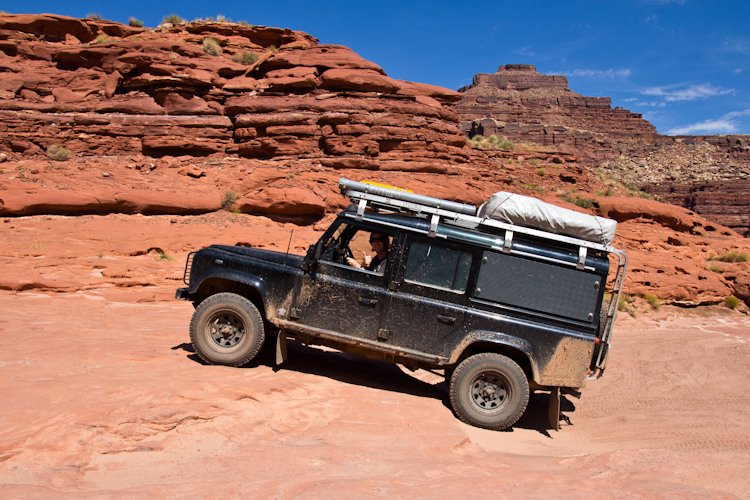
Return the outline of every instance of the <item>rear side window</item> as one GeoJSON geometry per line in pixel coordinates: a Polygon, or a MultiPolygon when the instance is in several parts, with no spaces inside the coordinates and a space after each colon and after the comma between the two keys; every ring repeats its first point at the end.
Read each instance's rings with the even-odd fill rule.
{"type": "Polygon", "coordinates": [[[472,258],[470,253],[431,242],[414,241],[411,245],[409,252],[404,278],[408,282],[460,292],[466,291],[472,258]]]}

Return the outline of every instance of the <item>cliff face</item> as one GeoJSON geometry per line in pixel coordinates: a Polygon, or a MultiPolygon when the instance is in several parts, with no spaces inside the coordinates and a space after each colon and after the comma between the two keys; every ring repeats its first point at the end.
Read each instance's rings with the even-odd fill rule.
{"type": "Polygon", "coordinates": [[[564,76],[541,75],[532,65],[504,65],[496,73],[475,75],[472,85],[459,90],[464,96],[456,107],[461,117],[460,128],[470,137],[479,134],[504,136],[513,141],[526,141],[553,147],[562,151],[571,151],[587,160],[590,165],[602,167],[621,182],[632,184],[673,204],[679,205],[732,228],[744,235],[750,236],[750,139],[746,136],[686,136],[666,137],[656,133],[655,128],[638,114],[622,109],[611,109],[611,99],[581,96],[571,91],[564,76]]]}
{"type": "Polygon", "coordinates": [[[611,98],[584,97],[568,89],[567,77],[542,75],[532,65],[504,65],[495,74],[475,74],[472,85],[458,90],[464,95],[457,107],[461,120],[461,130],[470,135],[501,135],[513,140],[524,140],[543,145],[574,148],[587,155],[597,158],[616,156],[616,150],[611,144],[613,139],[636,137],[649,141],[654,140],[658,135],[653,126],[638,114],[622,109],[611,109],[611,98]]]}
{"type": "Polygon", "coordinates": [[[393,169],[417,170],[467,161],[466,141],[458,126],[459,117],[450,105],[461,98],[460,94],[444,88],[390,79],[378,65],[363,59],[346,47],[320,44],[306,33],[283,29],[208,22],[166,25],[156,30],[135,28],[111,22],[55,16],[1,15],[0,22],[0,108],[1,125],[0,150],[35,155],[55,144],[81,154],[142,153],[147,156],[233,154],[250,158],[304,157],[333,159],[355,157],[363,168],[378,169],[382,161],[393,169]]]}

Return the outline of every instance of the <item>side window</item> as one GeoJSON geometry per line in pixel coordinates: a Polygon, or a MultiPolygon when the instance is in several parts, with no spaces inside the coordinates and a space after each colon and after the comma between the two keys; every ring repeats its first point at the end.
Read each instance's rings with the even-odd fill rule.
{"type": "Polygon", "coordinates": [[[434,242],[413,241],[410,248],[404,276],[405,281],[465,293],[471,266],[472,258],[470,253],[438,244],[434,242]]]}
{"type": "Polygon", "coordinates": [[[342,223],[325,243],[321,259],[349,266],[353,268],[383,274],[386,266],[390,250],[391,236],[385,233],[367,230],[350,224],[342,223]]]}

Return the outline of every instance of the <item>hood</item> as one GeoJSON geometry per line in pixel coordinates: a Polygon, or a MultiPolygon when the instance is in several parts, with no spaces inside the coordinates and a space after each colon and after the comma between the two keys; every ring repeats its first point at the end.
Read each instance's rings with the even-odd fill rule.
{"type": "Polygon", "coordinates": [[[210,247],[224,251],[275,263],[289,265],[295,267],[300,267],[304,256],[288,253],[248,247],[221,245],[213,245],[210,247]]]}

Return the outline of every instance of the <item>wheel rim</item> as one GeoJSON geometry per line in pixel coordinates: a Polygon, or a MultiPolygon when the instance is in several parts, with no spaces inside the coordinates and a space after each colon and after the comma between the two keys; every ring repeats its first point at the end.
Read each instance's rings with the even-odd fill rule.
{"type": "Polygon", "coordinates": [[[511,392],[507,379],[497,372],[488,371],[484,371],[475,376],[471,383],[471,401],[479,411],[486,413],[494,413],[501,409],[507,402],[510,398],[511,392]]]}
{"type": "Polygon", "coordinates": [[[214,344],[218,347],[227,349],[232,348],[239,344],[245,335],[246,327],[242,319],[233,313],[224,311],[213,316],[208,325],[208,333],[214,344]]]}

